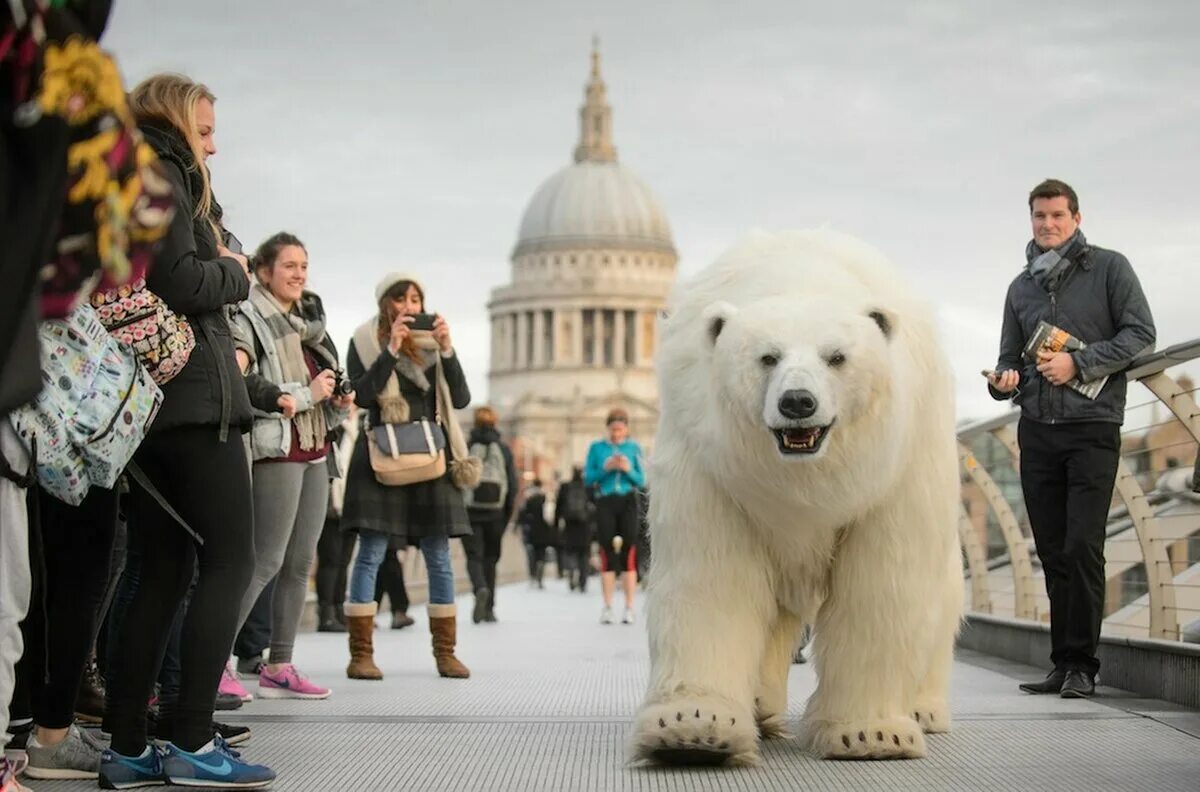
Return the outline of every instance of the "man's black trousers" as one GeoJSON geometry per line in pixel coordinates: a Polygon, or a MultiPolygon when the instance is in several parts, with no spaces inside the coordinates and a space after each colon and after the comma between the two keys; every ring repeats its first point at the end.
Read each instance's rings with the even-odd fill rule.
{"type": "Polygon", "coordinates": [[[1019,422],[1020,472],[1027,511],[1043,570],[1051,609],[1052,661],[1056,668],[1077,669],[1094,676],[1100,666],[1096,654],[1104,611],[1105,581],[1104,545],[1107,521],[1120,454],[1120,428],[1118,424],[1095,422],[1046,425],[1024,419],[1019,422]]]}

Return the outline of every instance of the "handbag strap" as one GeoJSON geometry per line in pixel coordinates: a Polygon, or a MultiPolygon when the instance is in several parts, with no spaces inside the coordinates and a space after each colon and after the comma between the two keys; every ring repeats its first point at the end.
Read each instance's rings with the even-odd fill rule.
{"type": "Polygon", "coordinates": [[[179,515],[150,480],[143,470],[131,460],[127,466],[126,471],[158,504],[172,519],[188,533],[197,544],[203,545],[205,540],[194,531],[183,517],[179,515]]]}

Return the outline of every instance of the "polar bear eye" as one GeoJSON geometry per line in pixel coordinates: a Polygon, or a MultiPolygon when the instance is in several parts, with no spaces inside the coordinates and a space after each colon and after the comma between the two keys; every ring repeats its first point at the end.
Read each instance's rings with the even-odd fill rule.
{"type": "Polygon", "coordinates": [[[769,353],[762,356],[760,359],[762,365],[767,368],[773,368],[781,361],[778,355],[769,353]]]}
{"type": "Polygon", "coordinates": [[[827,363],[832,367],[839,367],[846,362],[846,358],[844,354],[840,352],[836,352],[827,357],[827,363]]]}

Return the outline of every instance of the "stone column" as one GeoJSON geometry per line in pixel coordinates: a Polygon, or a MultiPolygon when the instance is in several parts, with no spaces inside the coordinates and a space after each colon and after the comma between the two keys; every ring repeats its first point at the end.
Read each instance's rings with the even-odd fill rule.
{"type": "Polygon", "coordinates": [[[604,367],[603,349],[604,327],[604,309],[598,307],[593,310],[594,333],[593,334],[593,365],[596,367],[604,367]]]}
{"type": "Polygon", "coordinates": [[[643,314],[646,312],[638,310],[634,314],[634,331],[635,335],[634,344],[634,360],[630,363],[639,367],[647,365],[643,355],[643,314]]]}
{"type": "Polygon", "coordinates": [[[572,336],[572,347],[570,351],[570,363],[576,366],[581,366],[583,362],[583,308],[573,310],[571,319],[574,324],[574,328],[572,336]]]}
{"type": "Polygon", "coordinates": [[[544,329],[543,312],[539,309],[535,309],[532,313],[532,326],[530,329],[533,335],[533,359],[527,367],[531,369],[544,367],[545,350],[544,347],[544,329]]]}
{"type": "Polygon", "coordinates": [[[633,361],[629,361],[625,359],[625,334],[624,309],[616,309],[614,312],[614,334],[613,339],[614,353],[613,358],[615,368],[621,368],[633,364],[633,361]]]}
{"type": "Polygon", "coordinates": [[[528,329],[524,320],[524,313],[518,311],[513,314],[514,327],[516,331],[516,339],[514,369],[521,370],[528,368],[529,362],[526,358],[526,351],[527,347],[526,336],[528,329]]]}

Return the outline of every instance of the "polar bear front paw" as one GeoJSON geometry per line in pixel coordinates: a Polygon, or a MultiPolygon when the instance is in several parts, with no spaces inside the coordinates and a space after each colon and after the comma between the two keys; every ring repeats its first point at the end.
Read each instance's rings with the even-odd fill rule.
{"type": "Polygon", "coordinates": [[[915,720],[906,717],[874,721],[844,722],[821,721],[804,723],[805,741],[811,751],[822,758],[839,759],[881,759],[920,758],[926,755],[925,741],[921,726],[915,720]]]}
{"type": "Polygon", "coordinates": [[[949,709],[944,701],[937,702],[921,701],[915,704],[913,716],[925,733],[945,733],[951,730],[951,717],[949,709]]]}
{"type": "Polygon", "coordinates": [[[757,762],[757,726],[752,713],[712,697],[691,696],[644,706],[636,718],[632,746],[634,758],[672,765],[748,765],[757,762]]]}

